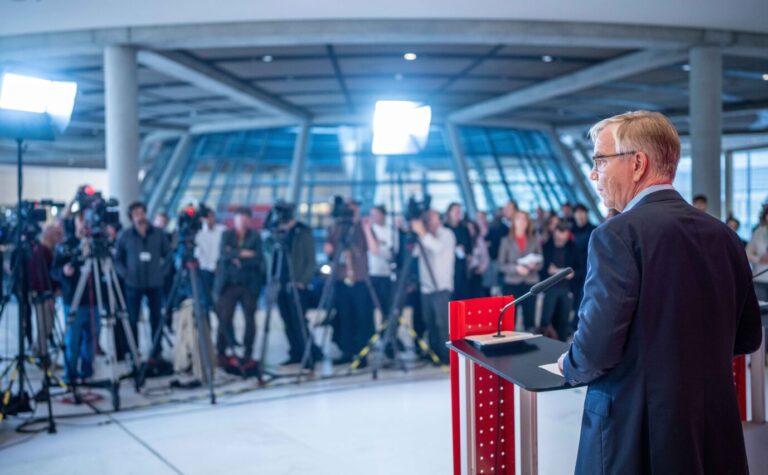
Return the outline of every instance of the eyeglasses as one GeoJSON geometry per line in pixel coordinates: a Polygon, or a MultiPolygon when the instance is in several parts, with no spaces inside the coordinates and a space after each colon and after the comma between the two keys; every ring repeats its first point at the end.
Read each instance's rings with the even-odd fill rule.
{"type": "Polygon", "coordinates": [[[613,158],[621,156],[635,154],[637,151],[628,151],[619,153],[607,155],[593,155],[591,158],[593,162],[593,166],[592,170],[595,171],[600,172],[604,170],[607,164],[609,158],[613,158]]]}

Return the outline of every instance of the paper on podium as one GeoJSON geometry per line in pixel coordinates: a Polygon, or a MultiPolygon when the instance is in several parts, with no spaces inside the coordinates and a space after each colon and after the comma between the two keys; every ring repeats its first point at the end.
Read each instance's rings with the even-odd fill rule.
{"type": "Polygon", "coordinates": [[[543,263],[543,256],[540,254],[532,253],[518,259],[516,264],[521,265],[528,267],[534,267],[542,263],[543,263]]]}
{"type": "Polygon", "coordinates": [[[497,337],[496,333],[468,336],[464,339],[479,349],[494,347],[507,344],[514,342],[526,340],[538,337],[542,335],[535,335],[531,333],[524,332],[502,331],[501,333],[502,337],[497,337]]]}
{"type": "Polygon", "coordinates": [[[558,364],[557,362],[548,364],[542,365],[538,367],[540,368],[561,377],[563,376],[559,369],[558,364]]]}

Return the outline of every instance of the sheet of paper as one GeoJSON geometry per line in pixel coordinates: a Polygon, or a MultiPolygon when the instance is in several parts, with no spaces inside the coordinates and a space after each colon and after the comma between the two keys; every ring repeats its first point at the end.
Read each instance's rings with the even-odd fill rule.
{"type": "Polygon", "coordinates": [[[563,377],[559,370],[557,362],[549,364],[541,365],[538,367],[559,376],[563,377]]]}

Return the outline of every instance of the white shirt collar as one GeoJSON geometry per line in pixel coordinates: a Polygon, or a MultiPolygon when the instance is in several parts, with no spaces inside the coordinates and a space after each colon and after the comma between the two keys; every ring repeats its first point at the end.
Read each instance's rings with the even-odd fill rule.
{"type": "Polygon", "coordinates": [[[627,204],[622,213],[624,213],[632,209],[640,201],[645,197],[653,193],[658,191],[669,190],[674,190],[673,185],[669,184],[662,184],[658,185],[653,185],[646,188],[642,190],[627,204]]]}

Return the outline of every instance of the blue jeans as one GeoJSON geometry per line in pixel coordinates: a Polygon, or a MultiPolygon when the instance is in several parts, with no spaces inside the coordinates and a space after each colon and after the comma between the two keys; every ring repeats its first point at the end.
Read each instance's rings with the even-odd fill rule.
{"type": "MultiPolygon", "coordinates": [[[[98,335],[99,317],[96,308],[80,306],[72,323],[68,324],[65,336],[65,369],[64,380],[67,384],[71,382],[74,373],[74,378],[89,378],[93,376],[93,364],[95,343],[95,335],[98,335]]],[[[64,310],[68,316],[70,308],[65,305],[64,310]]]]}

